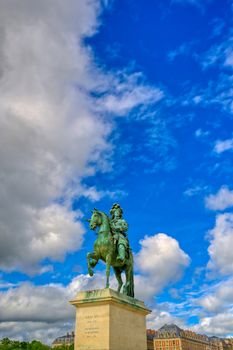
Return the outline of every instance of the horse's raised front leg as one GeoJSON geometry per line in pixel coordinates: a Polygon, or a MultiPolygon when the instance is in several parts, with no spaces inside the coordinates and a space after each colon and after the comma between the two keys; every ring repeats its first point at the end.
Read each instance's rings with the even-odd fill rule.
{"type": "Polygon", "coordinates": [[[88,272],[90,276],[93,276],[94,275],[94,271],[91,269],[95,267],[98,262],[98,258],[94,252],[90,252],[88,253],[87,254],[87,260],[88,272]]]}
{"type": "Polygon", "coordinates": [[[106,258],[106,288],[109,288],[109,284],[110,272],[111,260],[111,256],[109,253],[106,258]]]}

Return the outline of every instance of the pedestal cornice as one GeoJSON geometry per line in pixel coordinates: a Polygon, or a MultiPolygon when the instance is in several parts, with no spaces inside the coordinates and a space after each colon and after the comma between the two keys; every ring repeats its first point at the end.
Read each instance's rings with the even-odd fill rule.
{"type": "Polygon", "coordinates": [[[78,293],[75,299],[71,300],[69,303],[79,308],[81,307],[90,306],[92,303],[100,305],[111,304],[119,304],[117,305],[142,314],[147,316],[151,311],[145,306],[144,302],[117,292],[109,288],[104,289],[100,289],[88,291],[83,291],[78,293]]]}

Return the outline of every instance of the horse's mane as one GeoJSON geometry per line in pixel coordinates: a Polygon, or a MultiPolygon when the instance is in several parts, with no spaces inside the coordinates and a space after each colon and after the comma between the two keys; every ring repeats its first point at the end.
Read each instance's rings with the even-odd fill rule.
{"type": "Polygon", "coordinates": [[[108,215],[101,211],[96,209],[93,209],[98,213],[104,218],[105,218],[108,223],[108,224],[110,228],[110,233],[111,231],[111,229],[110,220],[108,216],[108,215]]]}
{"type": "Polygon", "coordinates": [[[103,212],[99,210],[96,209],[94,210],[102,216],[105,217],[108,221],[109,223],[109,217],[107,216],[108,215],[103,212]]]}

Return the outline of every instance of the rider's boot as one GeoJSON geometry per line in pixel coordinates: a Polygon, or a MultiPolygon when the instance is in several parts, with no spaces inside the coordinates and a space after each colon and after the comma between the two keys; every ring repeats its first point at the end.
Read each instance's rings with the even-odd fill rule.
{"type": "Polygon", "coordinates": [[[124,263],[125,259],[125,254],[126,256],[125,252],[125,248],[123,244],[120,244],[118,247],[118,255],[116,260],[119,262],[124,263]]]}

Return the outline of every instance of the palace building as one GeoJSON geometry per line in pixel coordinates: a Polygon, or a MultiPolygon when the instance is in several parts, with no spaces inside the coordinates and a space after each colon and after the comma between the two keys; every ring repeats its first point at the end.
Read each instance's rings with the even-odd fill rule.
{"type": "Polygon", "coordinates": [[[165,324],[165,325],[155,332],[154,341],[154,350],[233,350],[233,344],[232,339],[222,339],[215,337],[209,337],[205,335],[198,334],[192,331],[188,330],[184,330],[180,328],[174,324],[169,325],[165,324]]]}
{"type": "Polygon", "coordinates": [[[66,346],[72,345],[74,342],[74,336],[75,336],[74,332],[70,332],[72,333],[67,333],[66,335],[62,336],[59,337],[54,340],[52,344],[52,348],[53,348],[65,345],[66,346]]]}

